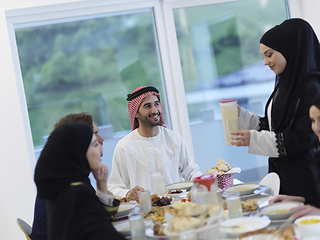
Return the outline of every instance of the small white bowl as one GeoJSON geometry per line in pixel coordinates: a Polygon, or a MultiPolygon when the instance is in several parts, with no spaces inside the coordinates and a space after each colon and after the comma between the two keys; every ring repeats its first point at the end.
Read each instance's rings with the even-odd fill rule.
{"type": "Polygon", "coordinates": [[[258,188],[260,187],[260,184],[258,183],[241,183],[243,184],[238,184],[229,186],[223,190],[225,191],[223,192],[235,192],[239,193],[240,196],[251,194],[258,188]]]}
{"type": "Polygon", "coordinates": [[[311,224],[301,224],[301,222],[305,220],[309,220],[313,219],[320,220],[320,215],[312,215],[314,216],[309,216],[301,217],[295,220],[294,224],[297,226],[300,233],[302,237],[307,236],[319,236],[320,234],[320,222],[311,224]]]}
{"type": "Polygon", "coordinates": [[[267,216],[272,220],[276,220],[285,219],[289,218],[294,212],[295,211],[290,211],[281,213],[281,211],[285,211],[304,204],[297,202],[280,202],[278,203],[270,204],[270,205],[260,208],[260,213],[267,216]]]}
{"type": "Polygon", "coordinates": [[[269,218],[263,217],[240,217],[242,218],[237,218],[225,221],[226,222],[221,223],[220,228],[220,232],[226,235],[227,237],[236,238],[240,235],[246,232],[258,230],[267,227],[270,223],[271,222],[269,218]],[[237,228],[230,228],[235,225],[240,226],[237,228]]]}

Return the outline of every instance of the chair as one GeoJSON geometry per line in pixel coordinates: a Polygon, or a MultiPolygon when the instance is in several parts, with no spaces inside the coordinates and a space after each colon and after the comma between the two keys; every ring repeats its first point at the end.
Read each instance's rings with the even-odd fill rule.
{"type": "Polygon", "coordinates": [[[275,196],[279,194],[280,184],[280,179],[277,173],[272,172],[268,174],[260,181],[261,186],[262,185],[264,185],[268,187],[269,188],[266,192],[273,196],[275,196]]]}
{"type": "Polygon", "coordinates": [[[30,235],[32,231],[32,227],[27,223],[23,220],[19,218],[17,218],[17,223],[18,225],[25,235],[27,239],[28,240],[32,240],[29,235],[30,235]]]}

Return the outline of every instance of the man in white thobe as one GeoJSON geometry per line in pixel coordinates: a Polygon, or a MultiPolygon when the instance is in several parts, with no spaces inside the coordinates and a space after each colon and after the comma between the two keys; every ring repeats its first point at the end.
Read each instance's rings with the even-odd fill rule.
{"type": "Polygon", "coordinates": [[[150,183],[157,177],[162,176],[166,185],[177,182],[186,181],[190,181],[194,178],[203,175],[199,170],[199,167],[191,157],[184,141],[179,134],[165,127],[162,104],[160,99],[159,92],[156,88],[144,86],[137,88],[127,96],[129,115],[132,132],[119,141],[115,149],[113,158],[112,169],[108,185],[109,190],[116,196],[125,197],[129,197],[134,200],[138,198],[138,191],[146,189],[153,193],[155,192],[154,186],[150,183]]]}

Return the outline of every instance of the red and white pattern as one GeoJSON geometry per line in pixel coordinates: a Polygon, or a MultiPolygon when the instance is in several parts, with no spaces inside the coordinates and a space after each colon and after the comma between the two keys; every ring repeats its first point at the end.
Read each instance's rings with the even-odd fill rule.
{"type": "MultiPolygon", "coordinates": [[[[138,121],[135,117],[142,102],[144,98],[150,95],[154,95],[157,96],[160,102],[161,110],[161,121],[160,126],[164,126],[165,128],[165,122],[163,113],[163,109],[159,94],[153,91],[151,91],[142,94],[128,102],[128,107],[129,117],[131,128],[132,131],[139,127],[139,125],[138,121]]],[[[145,86],[140,86],[132,91],[131,94],[141,89],[147,87],[145,86]]]]}
{"type": "Polygon", "coordinates": [[[228,173],[224,174],[218,174],[217,177],[218,187],[223,190],[225,188],[229,186],[233,185],[233,177],[234,173],[228,173]]]}

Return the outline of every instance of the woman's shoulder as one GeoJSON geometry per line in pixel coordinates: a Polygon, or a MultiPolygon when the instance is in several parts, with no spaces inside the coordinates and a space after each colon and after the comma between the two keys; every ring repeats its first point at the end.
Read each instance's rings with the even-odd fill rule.
{"type": "Polygon", "coordinates": [[[312,75],[314,76],[310,76],[307,80],[307,84],[305,86],[304,93],[308,94],[308,95],[312,94],[311,95],[317,94],[316,95],[320,94],[320,76],[312,75]]]}

